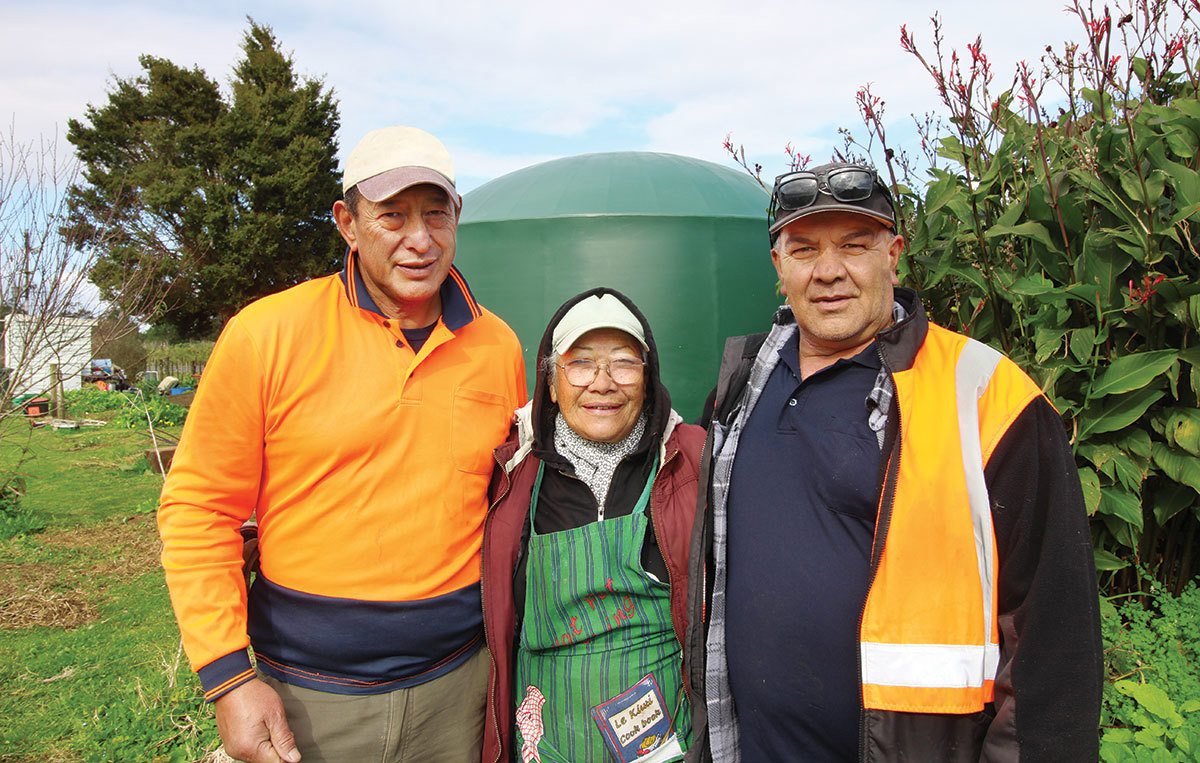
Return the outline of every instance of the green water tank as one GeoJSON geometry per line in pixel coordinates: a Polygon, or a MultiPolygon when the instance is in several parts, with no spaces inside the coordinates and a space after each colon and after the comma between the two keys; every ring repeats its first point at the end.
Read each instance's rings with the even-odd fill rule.
{"type": "Polygon", "coordinates": [[[528,380],[532,386],[537,345],[553,312],[569,297],[595,286],[610,286],[628,295],[647,316],[659,347],[664,378],[675,408],[689,421],[696,419],[715,380],[725,337],[767,330],[773,310],[780,304],[766,230],[767,193],[745,173],[699,159],[663,153],[615,152],[582,155],[545,162],[504,175],[466,194],[459,227],[456,261],[479,301],[508,322],[523,342],[528,380]]]}

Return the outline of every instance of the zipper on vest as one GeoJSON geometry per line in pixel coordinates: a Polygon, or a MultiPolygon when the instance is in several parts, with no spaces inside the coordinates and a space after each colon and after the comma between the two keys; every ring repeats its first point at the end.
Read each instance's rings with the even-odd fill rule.
{"type": "MultiPolygon", "coordinates": [[[[893,390],[888,419],[894,414],[896,422],[895,442],[888,457],[888,462],[881,491],[870,562],[870,577],[860,613],[856,638],[857,645],[856,660],[858,671],[858,689],[860,702],[859,747],[858,760],[865,762],[867,747],[861,642],[861,634],[868,599],[875,580],[889,528],[901,454],[901,432],[903,425],[898,404],[898,394],[893,377],[892,382],[893,390]]],[[[877,343],[877,351],[885,369],[887,364],[877,343]]]]}
{"type": "MultiPolygon", "coordinates": [[[[497,756],[492,763],[499,763],[504,748],[502,735],[495,706],[495,694],[494,685],[498,672],[495,668],[495,656],[491,654],[489,645],[489,661],[491,665],[488,682],[487,707],[484,714],[492,714],[497,743],[497,756]]],[[[484,586],[484,576],[488,566],[488,544],[483,542],[481,552],[481,611],[485,643],[490,645],[491,641],[488,631],[488,620],[486,612],[486,592],[484,586]]],[[[490,505],[485,521],[484,534],[487,535],[487,526],[492,519],[496,508],[510,490],[512,482],[511,477],[493,450],[493,459],[504,476],[504,484],[496,499],[490,505]]]]}

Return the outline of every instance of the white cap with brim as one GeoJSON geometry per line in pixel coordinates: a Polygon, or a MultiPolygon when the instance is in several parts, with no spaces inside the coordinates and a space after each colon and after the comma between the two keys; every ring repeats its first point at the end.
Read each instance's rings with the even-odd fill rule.
{"type": "Polygon", "coordinates": [[[380,202],[414,185],[433,184],[443,189],[457,208],[461,208],[462,201],[455,188],[453,164],[446,148],[437,138],[418,128],[402,126],[391,126],[372,131],[363,137],[347,157],[343,181],[343,194],[355,185],[363,197],[372,202],[380,202]]]}
{"type": "Polygon", "coordinates": [[[612,294],[590,295],[579,301],[564,314],[553,331],[552,342],[554,352],[561,355],[568,351],[579,338],[590,331],[603,328],[617,329],[633,336],[645,351],[649,351],[644,330],[640,321],[622,301],[612,294]]]}

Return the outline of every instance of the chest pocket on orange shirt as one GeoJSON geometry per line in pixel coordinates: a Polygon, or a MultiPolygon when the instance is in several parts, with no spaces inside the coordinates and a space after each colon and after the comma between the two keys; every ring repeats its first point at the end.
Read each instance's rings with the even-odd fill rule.
{"type": "Polygon", "coordinates": [[[498,394],[459,387],[454,393],[451,428],[451,451],[455,467],[462,471],[478,474],[491,474],[493,464],[492,451],[503,442],[509,428],[513,412],[507,398],[498,394]]]}

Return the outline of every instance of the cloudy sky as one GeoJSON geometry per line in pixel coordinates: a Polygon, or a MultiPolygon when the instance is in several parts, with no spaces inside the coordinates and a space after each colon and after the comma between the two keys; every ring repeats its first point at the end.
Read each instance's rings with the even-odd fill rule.
{"type": "Polygon", "coordinates": [[[81,117],[86,104],[102,104],[113,80],[138,74],[137,55],[148,52],[186,66],[197,65],[227,85],[248,15],[272,27],[302,74],[325,79],[340,103],[342,157],[365,131],[388,124],[412,124],[436,133],[450,147],[464,191],[519,167],[556,157],[597,151],[644,150],[680,153],[730,165],[720,145],[728,132],[772,175],[785,167],[782,148],[787,142],[823,161],[840,142],[836,127],[861,128],[853,100],[856,89],[867,83],[887,101],[887,116],[897,132],[912,134],[910,114],[936,110],[936,93],[922,69],[898,44],[901,23],[928,46],[931,13],[941,12],[947,41],[961,50],[980,33],[997,70],[997,85],[1008,80],[1017,59],[1037,60],[1047,44],[1078,37],[1078,21],[1063,11],[1064,0],[1010,0],[1001,4],[962,0],[861,0],[843,3],[794,0],[611,2],[464,2],[261,0],[189,2],[0,2],[0,115],[22,140],[64,133],[67,119],[81,117]]]}

